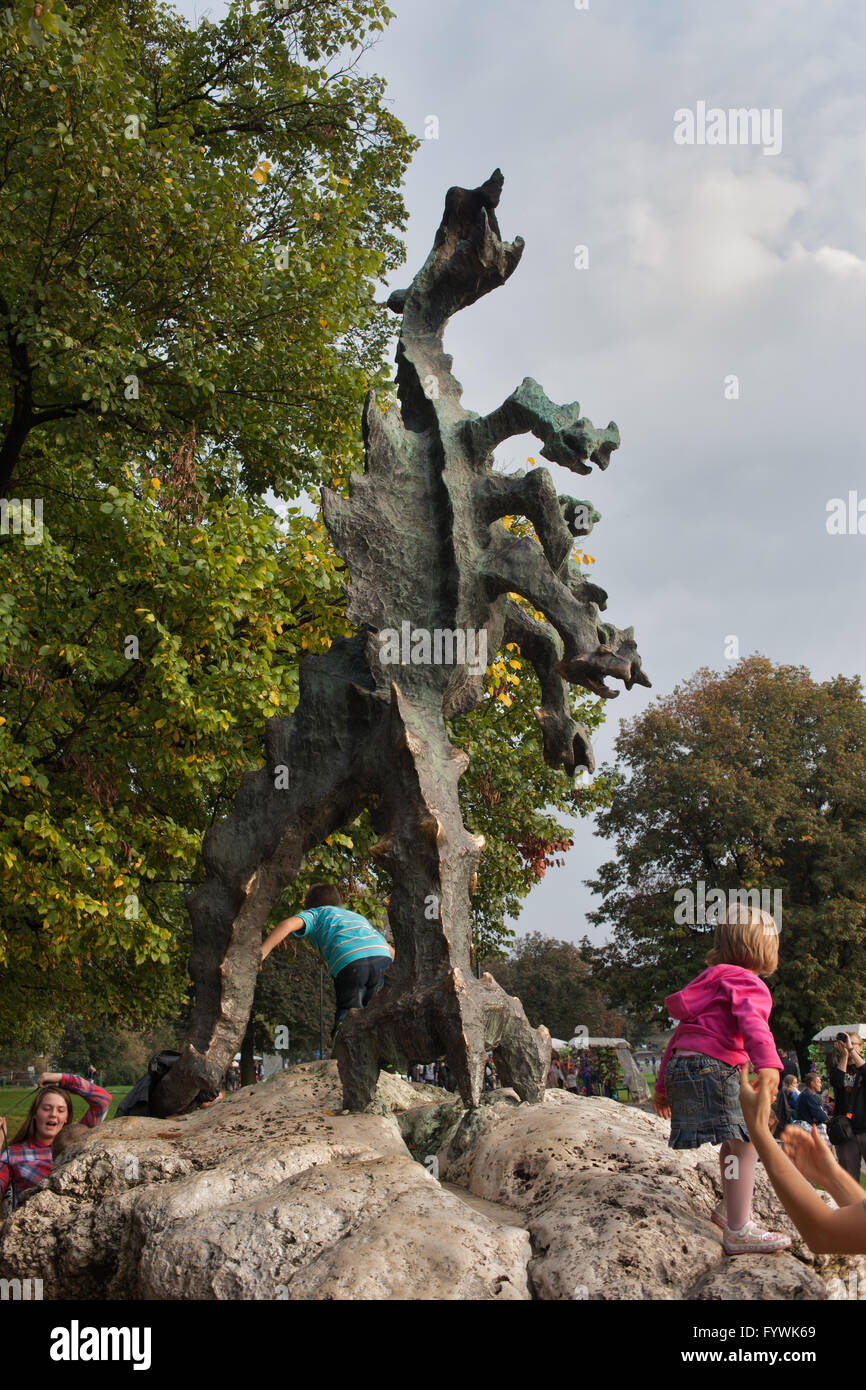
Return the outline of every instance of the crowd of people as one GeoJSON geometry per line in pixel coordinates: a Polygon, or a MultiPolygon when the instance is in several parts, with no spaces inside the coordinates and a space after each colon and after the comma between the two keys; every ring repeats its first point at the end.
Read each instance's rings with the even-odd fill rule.
{"type": "Polygon", "coordinates": [[[616,1097],[616,1089],[610,1077],[606,1076],[598,1063],[586,1052],[580,1052],[563,1056],[559,1051],[553,1049],[547,1075],[547,1089],[566,1089],[575,1095],[616,1097]]]}

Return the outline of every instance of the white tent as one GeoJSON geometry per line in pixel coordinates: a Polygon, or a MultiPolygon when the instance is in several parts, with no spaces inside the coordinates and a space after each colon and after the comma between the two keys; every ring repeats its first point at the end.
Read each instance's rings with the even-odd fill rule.
{"type": "Polygon", "coordinates": [[[836,1024],[827,1026],[813,1036],[812,1042],[816,1043],[821,1042],[835,1041],[837,1034],[841,1032],[858,1035],[866,1041],[866,1024],[836,1024]]]}

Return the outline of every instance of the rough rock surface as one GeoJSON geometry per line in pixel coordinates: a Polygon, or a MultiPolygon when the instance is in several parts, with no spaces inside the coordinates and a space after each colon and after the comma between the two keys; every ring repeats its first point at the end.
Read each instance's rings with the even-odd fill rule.
{"type": "Polygon", "coordinates": [[[721,1231],[708,1220],[721,1195],[718,1156],[709,1146],[685,1152],[667,1148],[668,1124],[657,1117],[607,1099],[572,1097],[561,1091],[548,1091],[542,1106],[521,1105],[506,1093],[464,1120],[440,1155],[440,1176],[472,1193],[524,1212],[535,1252],[529,1270],[533,1296],[543,1299],[714,1300],[811,1300],[828,1298],[828,1283],[856,1268],[861,1282],[866,1275],[866,1258],[814,1256],[803,1244],[781,1207],[762,1168],[758,1170],[752,1213],[763,1226],[794,1236],[791,1251],[774,1255],[727,1257],[722,1250],[721,1231]]]}
{"type": "MultiPolygon", "coordinates": [[[[59,1159],[46,1186],[26,1198],[0,1236],[0,1268],[6,1277],[42,1277],[46,1298],[241,1299],[529,1299],[526,1269],[531,1252],[526,1229],[493,1222],[447,1191],[408,1153],[392,1114],[340,1114],[341,1093],[336,1063],[315,1063],[289,1070],[195,1114],[164,1120],[133,1117],[106,1122],[59,1159]]],[[[383,1073],[376,1097],[382,1110],[397,1112],[417,1104],[425,1090],[383,1073]]]]}
{"type": "MultiPolygon", "coordinates": [[[[709,1215],[720,1195],[717,1157],[710,1148],[676,1153],[667,1148],[667,1123],[632,1107],[550,1091],[541,1105],[521,1104],[513,1091],[494,1092],[468,1113],[453,1095],[381,1074],[375,1114],[340,1113],[341,1088],[335,1062],[296,1067],[191,1115],[165,1120],[130,1118],[106,1122],[61,1156],[47,1184],[27,1197],[0,1233],[0,1277],[42,1277],[46,1299],[369,1299],[812,1300],[830,1298],[852,1272],[866,1279],[866,1259],[812,1256],[798,1240],[789,1254],[727,1258],[709,1215]]],[[[760,1170],[754,1209],[758,1220],[794,1234],[760,1170]]]]}

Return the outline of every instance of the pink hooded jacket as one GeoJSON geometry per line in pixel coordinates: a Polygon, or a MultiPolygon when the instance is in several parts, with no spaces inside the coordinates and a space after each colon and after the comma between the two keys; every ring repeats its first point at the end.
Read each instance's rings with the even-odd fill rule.
{"type": "Polygon", "coordinates": [[[655,1087],[656,1095],[665,1096],[664,1072],[673,1048],[697,1052],[732,1065],[742,1065],[750,1060],[755,1068],[783,1068],[768,1023],[772,1005],[772,997],[765,983],[752,971],[744,967],[728,964],[720,964],[707,969],[680,991],[666,998],[665,1005],[671,1017],[680,1020],[669,1042],[660,1067],[655,1087]]]}

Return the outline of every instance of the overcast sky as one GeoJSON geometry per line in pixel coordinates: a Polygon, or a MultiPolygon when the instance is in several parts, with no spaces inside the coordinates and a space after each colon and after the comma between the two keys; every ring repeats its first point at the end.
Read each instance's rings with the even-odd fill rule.
{"type": "MultiPolygon", "coordinates": [[[[594,743],[598,763],[610,758],[620,718],[633,716],[702,666],[725,669],[725,639],[737,637],[740,652],[807,666],[817,679],[863,673],[866,534],[828,535],[827,502],[855,492],[866,501],[863,437],[866,300],[866,52],[866,10],[845,0],[728,0],[724,7],[672,0],[542,0],[389,0],[397,16],[366,62],[386,78],[393,111],[419,138],[438,127],[437,138],[424,139],[406,179],[407,261],[391,285],[407,284],[427,255],[449,185],[477,186],[499,165],[506,181],[498,212],[503,238],[525,237],[524,259],[507,285],[454,318],[445,336],[467,409],[489,412],[529,374],[557,401],[577,400],[596,426],[615,419],[623,439],[608,471],[583,479],[551,464],[558,490],[591,500],[603,517],[586,546],[596,558],[591,577],[609,592],[607,619],[634,630],[653,690],[621,691],[594,743]],[[736,107],[765,111],[764,139],[738,144],[726,113],[736,107]],[[695,113],[695,144],[675,141],[687,131],[683,110],[695,113]],[[589,268],[575,268],[577,246],[588,247],[589,268]]],[[[552,870],[527,900],[517,928],[579,940],[593,899],[584,884],[612,849],[582,822],[564,869],[552,870]]],[[[503,445],[497,457],[512,468],[539,454],[536,440],[528,436],[503,445]]],[[[183,1],[184,14],[219,16],[225,7],[183,1]]]]}

